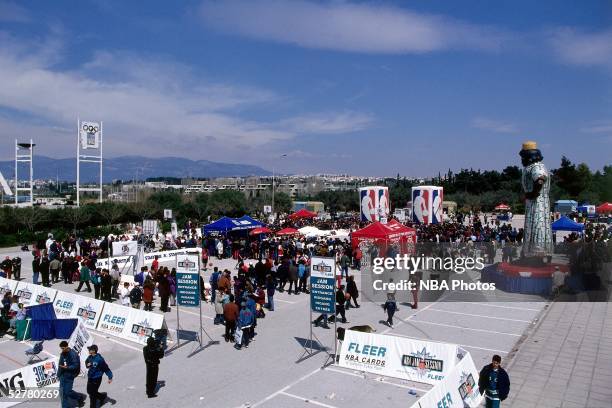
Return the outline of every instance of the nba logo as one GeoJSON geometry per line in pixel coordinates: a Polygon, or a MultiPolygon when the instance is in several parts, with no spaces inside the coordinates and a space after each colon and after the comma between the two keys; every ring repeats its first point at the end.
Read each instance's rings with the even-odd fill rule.
{"type": "Polygon", "coordinates": [[[430,219],[429,208],[429,190],[423,189],[421,190],[417,189],[413,189],[413,221],[417,223],[428,224],[430,219]]]}
{"type": "Polygon", "coordinates": [[[376,190],[372,189],[364,189],[360,191],[361,215],[361,220],[364,221],[370,222],[376,219],[376,190]]]}
{"type": "Polygon", "coordinates": [[[442,214],[443,190],[432,190],[432,223],[436,224],[442,222],[442,214]]]}

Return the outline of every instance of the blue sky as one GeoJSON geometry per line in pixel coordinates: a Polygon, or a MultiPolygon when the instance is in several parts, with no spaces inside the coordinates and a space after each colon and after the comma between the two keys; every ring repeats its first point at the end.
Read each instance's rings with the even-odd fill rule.
{"type": "Polygon", "coordinates": [[[39,153],[54,157],[75,156],[76,118],[104,121],[106,155],[172,156],[254,164],[288,173],[348,173],[360,175],[427,176],[459,168],[497,169],[520,163],[517,153],[523,140],[536,139],[550,168],[558,165],[562,154],[597,169],[612,162],[612,4],[606,1],[396,1],[302,1],[248,0],[167,2],[163,1],[0,1],[0,159],[12,159],[14,138],[35,138],[39,153]]]}

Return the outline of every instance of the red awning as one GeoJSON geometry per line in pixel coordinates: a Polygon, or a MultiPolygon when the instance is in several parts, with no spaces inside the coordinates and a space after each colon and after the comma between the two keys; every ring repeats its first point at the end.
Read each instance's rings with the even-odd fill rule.
{"type": "Polygon", "coordinates": [[[502,210],[500,211],[506,210],[510,210],[511,207],[506,204],[501,203],[495,207],[495,210],[502,210]]]}
{"type": "Polygon", "coordinates": [[[285,228],[280,230],[275,233],[277,235],[296,235],[300,234],[298,230],[293,228],[285,228]]]}
{"type": "Polygon", "coordinates": [[[599,213],[608,213],[612,212],[612,204],[608,202],[606,202],[597,207],[596,208],[596,212],[599,213]]]}
{"type": "Polygon", "coordinates": [[[272,232],[269,228],[265,227],[259,227],[252,230],[251,229],[250,235],[267,234],[272,232]]]}
{"type": "Polygon", "coordinates": [[[289,219],[295,220],[296,219],[309,218],[313,218],[317,217],[317,213],[313,212],[310,211],[304,208],[303,208],[294,213],[290,215],[289,214],[289,219]]]}

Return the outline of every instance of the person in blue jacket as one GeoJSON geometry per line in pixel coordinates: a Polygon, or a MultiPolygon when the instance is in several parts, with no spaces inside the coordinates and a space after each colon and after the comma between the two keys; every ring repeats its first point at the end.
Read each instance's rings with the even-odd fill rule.
{"type": "Polygon", "coordinates": [[[242,302],[238,320],[238,325],[242,330],[242,344],[236,344],[236,349],[241,349],[243,343],[247,349],[249,344],[250,338],[250,332],[252,328],[254,321],[254,316],[247,306],[246,302],[242,302]]]}
{"type": "Polygon", "coordinates": [[[72,406],[69,401],[71,399],[77,400],[79,408],[83,406],[85,398],[80,394],[73,390],[74,379],[80,374],[80,359],[78,354],[68,346],[68,341],[62,341],[59,345],[62,351],[59,358],[59,365],[57,374],[59,379],[59,387],[61,403],[62,408],[68,408],[72,406]]]}
{"type": "Polygon", "coordinates": [[[106,374],[108,378],[108,384],[112,383],[113,375],[105,360],[98,352],[98,346],[94,344],[88,347],[89,355],[85,361],[85,365],[88,370],[87,392],[89,396],[91,408],[96,408],[99,400],[101,404],[107,399],[107,393],[100,393],[99,390],[102,380],[104,374],[106,374]]]}

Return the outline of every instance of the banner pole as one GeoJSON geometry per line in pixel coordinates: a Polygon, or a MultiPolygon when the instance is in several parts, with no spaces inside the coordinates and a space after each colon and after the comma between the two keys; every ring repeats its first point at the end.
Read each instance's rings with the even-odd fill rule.
{"type": "Polygon", "coordinates": [[[177,321],[177,347],[180,346],[180,328],[179,305],[177,301],[176,305],[177,321]]]}
{"type": "Polygon", "coordinates": [[[200,347],[202,347],[203,342],[202,344],[203,338],[202,333],[204,332],[202,318],[202,304],[201,293],[203,288],[200,288],[201,264],[201,256],[198,255],[198,294],[197,294],[199,301],[199,308],[200,330],[199,335],[200,343],[200,347]]]}

